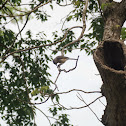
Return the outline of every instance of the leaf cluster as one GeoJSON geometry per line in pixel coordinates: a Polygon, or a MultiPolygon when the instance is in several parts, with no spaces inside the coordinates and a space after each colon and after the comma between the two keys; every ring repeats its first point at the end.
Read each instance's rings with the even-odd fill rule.
{"type": "MultiPolygon", "coordinates": [[[[17,54],[13,54],[10,59],[2,63],[2,66],[5,70],[0,72],[0,85],[1,89],[0,98],[1,99],[0,104],[0,111],[4,120],[6,120],[7,124],[11,125],[16,124],[17,126],[20,125],[33,125],[33,122],[30,120],[34,118],[34,110],[30,102],[31,99],[30,94],[34,92],[38,89],[41,88],[40,92],[41,91],[46,91],[50,92],[45,88],[47,87],[49,88],[50,83],[51,85],[51,80],[48,78],[51,76],[48,71],[49,67],[47,63],[51,60],[51,57],[46,54],[46,47],[42,48],[39,48],[35,50],[30,50],[26,52],[22,52],[17,54]]],[[[48,43],[48,41],[41,40],[41,41],[37,39],[33,41],[30,31],[29,32],[28,30],[26,39],[22,39],[18,40],[14,43],[13,48],[10,49],[10,52],[19,49],[24,49],[24,47],[38,46],[44,43],[48,43]]],[[[8,48],[9,48],[15,37],[14,33],[11,30],[1,29],[0,39],[1,41],[0,52],[1,50],[1,57],[5,52],[8,48]]],[[[40,96],[39,99],[43,100],[44,97],[40,96]]]]}

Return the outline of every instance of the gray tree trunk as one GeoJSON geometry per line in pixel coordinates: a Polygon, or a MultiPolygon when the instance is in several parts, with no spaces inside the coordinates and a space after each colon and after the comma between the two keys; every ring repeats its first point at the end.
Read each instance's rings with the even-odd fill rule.
{"type": "Polygon", "coordinates": [[[103,10],[104,22],[105,20],[104,26],[104,30],[103,41],[99,43],[99,45],[94,53],[94,60],[101,76],[103,83],[101,90],[102,94],[106,97],[107,105],[105,109],[104,114],[102,118],[102,121],[105,126],[126,126],[126,47],[123,41],[120,40],[121,29],[123,24],[126,19],[126,0],[122,0],[122,2],[120,3],[113,2],[110,0],[98,0],[100,6],[107,4],[106,5],[103,10]]]}

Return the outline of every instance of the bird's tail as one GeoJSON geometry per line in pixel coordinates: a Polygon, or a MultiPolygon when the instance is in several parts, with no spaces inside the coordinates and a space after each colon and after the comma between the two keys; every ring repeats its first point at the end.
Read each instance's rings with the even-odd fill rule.
{"type": "Polygon", "coordinates": [[[78,60],[74,58],[73,58],[69,58],[69,60],[78,60]]]}

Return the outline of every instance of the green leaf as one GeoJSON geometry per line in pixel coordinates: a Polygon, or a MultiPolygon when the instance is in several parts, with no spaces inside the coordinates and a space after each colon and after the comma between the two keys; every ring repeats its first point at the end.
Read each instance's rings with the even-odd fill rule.
{"type": "Polygon", "coordinates": [[[50,6],[53,11],[53,5],[51,4],[50,6]]]}
{"type": "Polygon", "coordinates": [[[68,16],[66,20],[69,21],[71,20],[73,16],[69,16],[69,18],[68,16]]]}
{"type": "Polygon", "coordinates": [[[126,27],[123,27],[121,30],[121,36],[122,40],[125,40],[126,38],[126,27]]]}

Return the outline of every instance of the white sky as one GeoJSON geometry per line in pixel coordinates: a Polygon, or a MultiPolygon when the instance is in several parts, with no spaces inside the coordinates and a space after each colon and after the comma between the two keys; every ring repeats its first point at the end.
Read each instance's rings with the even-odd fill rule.
{"type": "MultiPolygon", "coordinates": [[[[60,92],[61,91],[67,91],[71,89],[81,89],[85,91],[99,91],[102,84],[102,82],[100,76],[98,76],[94,75],[99,73],[98,72],[94,62],[92,56],[87,56],[84,51],[75,50],[71,53],[68,53],[67,56],[74,58],[76,58],[79,54],[79,59],[77,68],[73,71],[68,73],[61,73],[61,74],[57,82],[58,87],[60,92]]],[[[51,39],[51,35],[52,31],[58,30],[61,28],[60,19],[68,14],[68,12],[72,8],[66,8],[66,9],[56,6],[55,6],[53,11],[47,8],[47,9],[52,17],[50,21],[46,23],[41,23],[40,21],[34,20],[27,23],[26,29],[31,29],[31,31],[35,34],[39,32],[37,31],[45,31],[49,38],[51,39]]],[[[70,115],[70,117],[71,123],[75,126],[103,126],[89,109],[90,108],[86,108],[78,110],[74,110],[64,111],[70,115]]],[[[84,106],[85,104],[83,103],[76,97],[77,93],[75,92],[73,93],[68,94],[70,95],[62,95],[61,98],[61,103],[65,105],[64,106],[68,107],[72,106],[75,107],[84,106]]],[[[36,120],[37,126],[49,126],[48,120],[46,118],[43,114],[38,111],[37,110],[36,116],[36,120]]],[[[97,102],[90,106],[97,115],[100,119],[101,118],[103,114],[104,107],[98,100],[97,102]]],[[[55,80],[58,73],[58,71],[55,65],[51,62],[49,63],[51,70],[50,68],[50,72],[52,76],[52,80],[55,80]]],[[[90,94],[82,94],[81,92],[81,94],[86,102],[89,103],[100,95],[94,94],[88,95],[90,94]]],[[[45,104],[37,106],[38,107],[44,112],[47,114],[49,114],[47,111],[49,106],[51,102],[49,101],[45,104]]],[[[74,68],[75,62],[73,61],[67,61],[63,66],[63,68],[67,69],[71,68],[71,64],[74,68]]],[[[68,24],[65,26],[69,28],[76,25],[81,25],[81,23],[79,24],[73,22],[68,24]]],[[[2,121],[0,121],[0,124],[2,124],[2,126],[8,126],[2,121]]],[[[9,28],[14,28],[14,26],[9,24],[9,28]]],[[[105,103],[105,99],[104,98],[100,99],[105,103]]],[[[23,34],[25,33],[24,31],[23,34]]]]}

